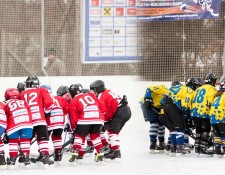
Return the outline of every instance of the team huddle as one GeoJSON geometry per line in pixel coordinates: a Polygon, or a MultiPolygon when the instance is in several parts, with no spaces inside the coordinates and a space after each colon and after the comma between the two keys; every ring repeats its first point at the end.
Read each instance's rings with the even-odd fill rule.
{"type": "Polygon", "coordinates": [[[225,82],[220,82],[218,89],[215,87],[217,78],[215,74],[211,73],[207,73],[204,78],[204,79],[192,77],[186,80],[185,84],[182,84],[178,81],[174,81],[169,89],[164,85],[149,86],[146,90],[145,96],[140,102],[145,120],[150,122],[150,129],[149,133],[150,139],[150,153],[161,152],[166,151],[170,156],[189,155],[193,148],[198,156],[209,156],[222,157],[225,152],[225,92],[225,82]],[[165,126],[169,131],[169,136],[167,144],[165,144],[165,126]],[[194,145],[189,143],[189,135],[194,139],[194,145]],[[210,150],[212,145],[213,150],[210,150]],[[195,133],[191,132],[195,130],[195,133]]]}
{"type": "Polygon", "coordinates": [[[94,161],[101,162],[105,160],[113,160],[120,159],[121,155],[119,134],[124,125],[131,118],[131,111],[128,105],[126,96],[121,97],[110,90],[105,88],[104,82],[100,80],[96,80],[90,85],[90,89],[83,89],[82,85],[78,83],[67,86],[63,85],[59,87],[55,97],[51,93],[51,87],[48,85],[41,85],[37,76],[29,76],[25,82],[18,83],[17,88],[8,88],[5,92],[5,101],[0,103],[0,136],[4,139],[0,139],[0,168],[14,167],[17,159],[21,163],[28,167],[31,161],[30,154],[30,148],[33,143],[37,141],[39,155],[35,160],[46,165],[50,165],[62,160],[63,152],[63,146],[62,135],[64,131],[72,133],[71,142],[70,154],[69,162],[74,163],[82,159],[86,152],[95,150],[95,156],[94,161]],[[49,147],[49,141],[50,137],[54,148],[53,159],[50,158],[49,147]],[[5,159],[5,151],[4,146],[7,142],[9,146],[9,158],[5,159]]]}

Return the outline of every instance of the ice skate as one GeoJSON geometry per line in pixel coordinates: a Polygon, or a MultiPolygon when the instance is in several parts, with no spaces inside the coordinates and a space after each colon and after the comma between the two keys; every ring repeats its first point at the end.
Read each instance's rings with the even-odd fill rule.
{"type": "Polygon", "coordinates": [[[224,155],[221,150],[221,147],[219,146],[214,146],[214,152],[213,157],[218,158],[222,158],[224,155]]]}
{"type": "Polygon", "coordinates": [[[54,155],[54,161],[58,162],[62,160],[62,150],[55,150],[54,155]]]}
{"type": "Polygon", "coordinates": [[[121,162],[121,153],[119,149],[115,149],[117,150],[111,150],[108,154],[104,154],[104,160],[108,162],[112,161],[115,162],[121,162]]]}
{"type": "Polygon", "coordinates": [[[41,151],[43,152],[40,152],[40,161],[46,166],[44,167],[48,167],[48,165],[50,165],[54,164],[54,160],[53,162],[49,157],[49,155],[46,155],[45,152],[41,151]]]}
{"type": "Polygon", "coordinates": [[[4,153],[2,151],[0,154],[0,169],[7,169],[7,165],[5,159],[4,153]]]}
{"type": "Polygon", "coordinates": [[[200,154],[200,146],[199,145],[195,145],[194,148],[196,157],[197,155],[197,158],[200,154]]]}
{"type": "Polygon", "coordinates": [[[176,151],[177,147],[176,149],[177,146],[173,144],[171,144],[169,156],[174,157],[176,156],[176,151]]]}
{"type": "Polygon", "coordinates": [[[193,150],[194,149],[194,145],[193,145],[189,143],[184,143],[185,148],[193,150]]]}
{"type": "Polygon", "coordinates": [[[16,157],[9,156],[11,157],[6,159],[8,160],[7,161],[8,169],[13,169],[15,166],[16,161],[16,157]]]}
{"type": "Polygon", "coordinates": [[[69,159],[69,162],[74,165],[76,165],[78,158],[78,150],[73,150],[71,155],[69,159]]]}
{"type": "Polygon", "coordinates": [[[163,146],[161,142],[161,147],[158,146],[156,141],[152,142],[150,144],[150,149],[149,153],[151,154],[164,153],[164,144],[163,146]]]}
{"type": "Polygon", "coordinates": [[[22,156],[22,161],[27,168],[29,168],[30,162],[29,154],[25,153],[23,153],[22,156]]]}
{"type": "Polygon", "coordinates": [[[98,163],[103,163],[104,161],[103,162],[104,154],[104,148],[100,150],[100,153],[96,153],[95,156],[95,161],[98,163]]]}
{"type": "Polygon", "coordinates": [[[162,149],[166,149],[166,145],[165,142],[159,142],[159,143],[158,147],[162,149]]]}
{"type": "Polygon", "coordinates": [[[200,152],[199,156],[202,157],[212,157],[213,155],[213,151],[207,149],[205,145],[201,145],[200,148],[200,152]]]}
{"type": "Polygon", "coordinates": [[[165,154],[168,155],[169,155],[171,147],[171,145],[169,144],[167,144],[165,150],[165,154]]]}
{"type": "Polygon", "coordinates": [[[184,148],[186,147],[183,145],[177,145],[176,154],[176,156],[190,156],[190,151],[184,148]]]}
{"type": "Polygon", "coordinates": [[[23,159],[21,154],[20,156],[19,154],[18,163],[23,163],[23,159]]]}

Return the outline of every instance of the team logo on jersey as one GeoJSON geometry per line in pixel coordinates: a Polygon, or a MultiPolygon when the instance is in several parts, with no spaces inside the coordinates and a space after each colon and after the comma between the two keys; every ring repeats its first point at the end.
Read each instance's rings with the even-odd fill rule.
{"type": "Polygon", "coordinates": [[[190,88],[187,88],[187,93],[192,94],[193,92],[194,91],[190,88]]]}

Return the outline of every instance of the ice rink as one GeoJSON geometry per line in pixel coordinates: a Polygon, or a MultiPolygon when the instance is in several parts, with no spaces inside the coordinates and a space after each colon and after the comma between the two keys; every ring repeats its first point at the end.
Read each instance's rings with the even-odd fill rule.
{"type": "MultiPolygon", "coordinates": [[[[33,163],[29,169],[25,169],[21,167],[16,167],[12,170],[0,170],[1,175],[41,175],[107,175],[192,175],[196,174],[199,175],[224,174],[225,164],[225,158],[208,158],[196,157],[193,153],[188,157],[170,157],[164,154],[149,154],[149,135],[148,137],[149,123],[145,123],[138,103],[139,98],[144,94],[147,83],[134,82],[130,79],[125,77],[121,79],[108,78],[103,81],[108,82],[107,86],[121,94],[127,94],[129,103],[132,110],[132,115],[131,120],[127,122],[121,133],[121,145],[122,163],[106,163],[103,165],[99,165],[94,162],[94,156],[85,157],[82,163],[75,166],[71,166],[68,161],[69,154],[65,154],[60,165],[54,165],[46,169],[33,163]]],[[[91,80],[85,80],[86,86],[94,80],[92,76],[91,80]]],[[[31,148],[34,154],[36,150],[36,143],[31,148]]],[[[66,82],[61,81],[57,86],[53,87],[53,89],[66,82]]],[[[81,82],[79,77],[76,82],[81,82]]],[[[65,81],[70,84],[71,80],[65,81]]],[[[48,80],[48,82],[55,82],[52,80],[48,80]]]]}

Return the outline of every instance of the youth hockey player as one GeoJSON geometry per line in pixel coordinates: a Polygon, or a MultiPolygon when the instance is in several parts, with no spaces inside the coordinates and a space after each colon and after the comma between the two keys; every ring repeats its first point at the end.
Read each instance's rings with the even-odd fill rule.
{"type": "Polygon", "coordinates": [[[162,101],[165,119],[169,122],[165,123],[165,124],[171,131],[170,135],[171,143],[171,153],[170,155],[174,157],[175,153],[179,153],[176,155],[184,154],[188,154],[191,152],[187,150],[186,150],[184,146],[184,132],[186,128],[185,117],[184,119],[184,114],[187,113],[191,106],[191,102],[194,93],[192,89],[183,85],[178,81],[174,81],[173,83],[172,81],[172,85],[168,92],[164,97],[162,101]]]}
{"type": "MultiPolygon", "coordinates": [[[[190,106],[185,114],[185,118],[186,126],[184,137],[184,143],[186,148],[193,149],[194,147],[194,145],[190,144],[189,141],[189,135],[188,135],[190,131],[193,127],[192,120],[193,120],[190,114],[190,106]]],[[[185,83],[186,87],[188,87],[192,89],[194,91],[200,86],[201,82],[199,82],[197,78],[193,77],[191,77],[187,79],[185,83]]]]}
{"type": "Polygon", "coordinates": [[[214,138],[214,144],[213,142],[214,150],[214,157],[221,157],[224,155],[225,151],[225,110],[225,92],[224,94],[225,88],[225,83],[224,81],[220,83],[219,90],[211,106],[209,115],[210,117],[210,121],[214,138]]]}
{"type": "Polygon", "coordinates": [[[15,88],[10,88],[5,91],[5,99],[6,101],[5,110],[8,121],[8,124],[6,132],[8,136],[9,148],[9,153],[10,157],[7,162],[7,164],[11,166],[15,165],[19,150],[18,144],[20,144],[20,153],[22,158],[22,162],[26,165],[30,164],[29,158],[30,150],[30,140],[31,142],[33,128],[32,123],[32,119],[29,106],[27,104],[24,100],[20,100],[19,97],[19,91],[15,88]]]}
{"type": "MultiPolygon", "coordinates": [[[[62,135],[64,127],[65,120],[65,116],[68,114],[69,110],[69,102],[64,98],[60,96],[54,96],[53,98],[55,103],[51,110],[52,111],[44,116],[46,116],[46,120],[48,127],[48,133],[52,140],[54,149],[54,161],[61,161],[62,157],[62,135]]],[[[65,86],[62,86],[58,89],[57,93],[58,95],[60,91],[60,95],[65,96],[65,94],[63,94],[64,88],[65,87],[65,90],[69,90],[67,89],[69,88],[65,86]]],[[[51,94],[51,87],[48,85],[42,85],[39,87],[44,88],[46,88],[51,94]]],[[[69,100],[68,94],[69,96],[71,95],[67,92],[68,93],[66,96],[68,99],[69,100]]]]}
{"type": "Polygon", "coordinates": [[[149,137],[150,139],[150,153],[162,152],[166,147],[164,140],[165,140],[165,126],[159,122],[158,117],[160,111],[162,107],[161,103],[160,105],[160,100],[162,99],[164,94],[168,92],[168,88],[164,85],[163,84],[161,85],[152,85],[147,87],[146,92],[144,98],[140,103],[141,107],[144,117],[145,121],[151,122],[150,123],[149,137]],[[157,138],[159,142],[159,144],[157,144],[157,143],[157,138]]]}
{"type": "Polygon", "coordinates": [[[104,155],[102,149],[103,146],[100,139],[100,133],[102,126],[104,122],[104,117],[102,113],[103,111],[104,113],[104,107],[97,98],[92,92],[84,93],[82,93],[82,85],[78,84],[76,84],[77,88],[74,88],[73,95],[74,93],[74,98],[71,100],[70,105],[70,120],[71,126],[75,133],[74,143],[71,156],[69,159],[69,162],[76,162],[79,158],[79,151],[82,147],[82,145],[85,141],[86,136],[89,134],[96,151],[95,160],[97,162],[101,162],[103,159],[104,155]]]}
{"type": "Polygon", "coordinates": [[[215,88],[215,84],[217,79],[216,75],[212,73],[207,73],[204,78],[204,80],[205,84],[198,88],[195,93],[194,97],[192,101],[192,107],[191,112],[194,119],[194,125],[196,129],[195,150],[196,154],[210,154],[210,153],[207,149],[208,143],[209,133],[211,129],[209,115],[210,107],[213,101],[215,96],[217,93],[217,89],[215,88]]]}
{"type": "MultiPolygon", "coordinates": [[[[7,126],[7,121],[8,123],[7,118],[5,112],[5,103],[1,102],[0,103],[0,137],[4,137],[3,136],[7,126]]],[[[1,138],[0,141],[0,169],[5,169],[7,168],[5,159],[4,150],[4,144],[1,138]]]]}
{"type": "Polygon", "coordinates": [[[30,76],[25,80],[26,85],[26,89],[20,93],[20,97],[23,101],[24,99],[30,107],[31,111],[33,128],[34,133],[32,134],[36,135],[40,155],[38,159],[39,160],[45,164],[46,164],[50,165],[54,163],[53,161],[49,159],[49,148],[48,143],[49,137],[47,125],[45,115],[45,113],[50,113],[51,110],[54,105],[54,101],[47,89],[43,88],[39,88],[40,83],[38,77],[36,76],[30,76]]]}
{"type": "Polygon", "coordinates": [[[108,132],[109,136],[110,151],[104,155],[106,161],[107,160],[113,160],[118,159],[118,161],[121,157],[120,144],[119,134],[126,123],[130,118],[131,116],[131,111],[128,105],[126,104],[128,104],[126,96],[122,96],[124,97],[122,98],[117,94],[110,90],[105,88],[105,83],[101,80],[95,80],[90,86],[90,90],[92,90],[96,95],[103,103],[104,104],[106,113],[105,114],[105,122],[109,124],[108,132]]]}

